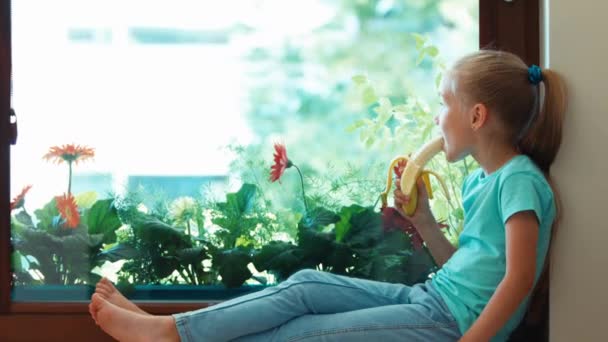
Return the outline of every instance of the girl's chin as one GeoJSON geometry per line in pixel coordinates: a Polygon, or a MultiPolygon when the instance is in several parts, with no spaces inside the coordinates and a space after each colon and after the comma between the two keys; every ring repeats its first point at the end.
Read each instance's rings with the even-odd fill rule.
{"type": "Polygon", "coordinates": [[[465,158],[467,156],[465,155],[455,154],[454,152],[447,149],[445,149],[445,154],[446,160],[450,163],[456,162],[461,160],[465,158]]]}

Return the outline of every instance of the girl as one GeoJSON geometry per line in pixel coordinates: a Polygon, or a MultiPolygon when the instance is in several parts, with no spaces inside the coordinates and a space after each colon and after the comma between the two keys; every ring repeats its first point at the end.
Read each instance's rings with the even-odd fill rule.
{"type": "MultiPolygon", "coordinates": [[[[459,59],[445,77],[441,87],[445,107],[437,119],[444,139],[444,149],[448,161],[455,162],[471,154],[481,167],[468,176],[463,185],[464,229],[459,239],[459,248],[455,249],[444,236],[430,210],[424,186],[419,181],[420,203],[411,220],[421,235],[440,269],[432,278],[421,284],[409,286],[351,278],[312,270],[299,271],[281,284],[197,311],[167,316],[148,315],[126,299],[105,279],[99,283],[90,305],[91,315],[104,331],[121,341],[322,341],[505,341],[521,320],[528,305],[529,296],[546,266],[545,262],[558,213],[557,199],[550,177],[550,169],[561,142],[562,118],[565,108],[565,90],[559,76],[550,70],[529,66],[510,52],[480,51],[459,59]]],[[[395,192],[395,205],[398,210],[409,200],[398,188],[395,192]]]]}

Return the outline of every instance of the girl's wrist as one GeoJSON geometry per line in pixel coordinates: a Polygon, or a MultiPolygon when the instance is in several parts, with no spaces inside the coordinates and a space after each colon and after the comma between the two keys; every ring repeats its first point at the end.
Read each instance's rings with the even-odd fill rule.
{"type": "Polygon", "coordinates": [[[414,224],[418,230],[422,229],[427,230],[439,230],[439,225],[436,220],[433,216],[429,216],[431,217],[425,218],[414,223],[414,224]]]}

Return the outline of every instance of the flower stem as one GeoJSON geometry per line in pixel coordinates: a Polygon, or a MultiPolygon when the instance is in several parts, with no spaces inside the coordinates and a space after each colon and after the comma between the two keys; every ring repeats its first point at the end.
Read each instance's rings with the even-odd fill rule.
{"type": "Polygon", "coordinates": [[[292,165],[295,167],[299,174],[301,182],[302,192],[303,200],[305,208],[306,213],[308,213],[308,208],[305,193],[304,187],[303,176],[300,169],[295,165],[292,165]]]}
{"type": "Polygon", "coordinates": [[[71,191],[72,173],[72,162],[68,162],[69,170],[68,190],[67,192],[68,196],[70,195],[71,191]]]}

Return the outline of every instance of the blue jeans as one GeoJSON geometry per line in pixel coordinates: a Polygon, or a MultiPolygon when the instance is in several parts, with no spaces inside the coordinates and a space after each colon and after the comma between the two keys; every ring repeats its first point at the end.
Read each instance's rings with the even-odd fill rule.
{"type": "Polygon", "coordinates": [[[458,340],[461,336],[456,322],[438,293],[434,290],[429,282],[409,286],[347,277],[314,270],[301,270],[278,285],[257,292],[232,299],[200,310],[174,315],[178,332],[182,341],[282,341],[426,341],[437,342],[458,340]]]}

